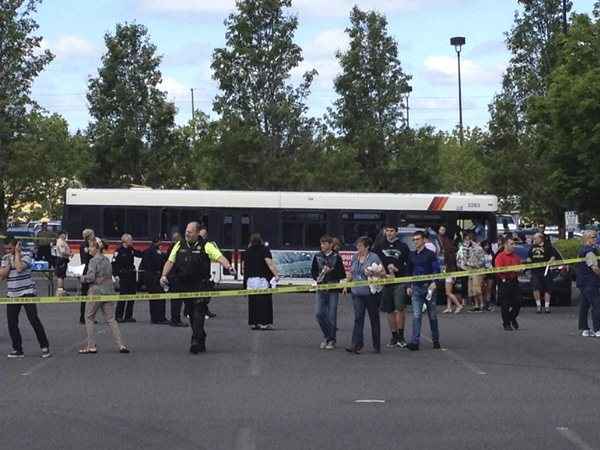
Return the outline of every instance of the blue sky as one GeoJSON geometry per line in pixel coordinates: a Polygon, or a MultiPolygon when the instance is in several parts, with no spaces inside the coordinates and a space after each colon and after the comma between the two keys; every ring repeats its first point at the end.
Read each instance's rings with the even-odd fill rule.
{"type": "MultiPolygon", "coordinates": [[[[389,31],[399,43],[401,61],[406,72],[412,75],[411,126],[431,125],[444,130],[451,130],[458,122],[457,78],[456,55],[449,43],[450,36],[463,35],[468,40],[463,52],[463,91],[464,121],[466,126],[485,126],[489,116],[487,106],[495,93],[499,91],[501,78],[509,56],[504,44],[504,32],[511,28],[517,0],[295,0],[291,13],[298,15],[300,23],[295,41],[304,48],[305,62],[291,77],[298,80],[305,70],[315,68],[321,73],[313,85],[312,93],[308,101],[312,115],[321,116],[335,99],[333,80],[340,69],[333,54],[348,45],[344,29],[347,25],[349,12],[354,3],[364,9],[373,9],[385,13],[389,22],[389,31]]],[[[44,107],[65,117],[73,130],[85,128],[89,120],[85,96],[89,76],[95,76],[104,48],[103,34],[113,31],[117,22],[136,22],[146,25],[162,57],[163,87],[178,109],[178,122],[183,123],[191,117],[190,89],[194,88],[196,108],[212,115],[211,104],[217,90],[209,67],[213,48],[224,46],[224,21],[234,5],[233,0],[45,0],[39,9],[38,20],[44,46],[56,53],[56,58],[33,85],[33,97],[44,107]]],[[[575,11],[591,12],[594,0],[574,0],[575,11]]]]}

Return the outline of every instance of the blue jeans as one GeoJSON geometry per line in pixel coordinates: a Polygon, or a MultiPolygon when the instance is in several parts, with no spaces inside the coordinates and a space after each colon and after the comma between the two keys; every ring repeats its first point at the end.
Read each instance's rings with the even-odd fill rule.
{"type": "Polygon", "coordinates": [[[438,325],[436,304],[435,300],[436,296],[434,295],[431,301],[426,300],[428,285],[413,285],[412,288],[412,298],[411,296],[413,315],[412,338],[412,344],[419,344],[420,339],[423,309],[423,304],[427,304],[427,313],[429,320],[432,338],[434,342],[439,342],[439,330],[438,325]]]}
{"type": "Polygon", "coordinates": [[[371,327],[373,348],[376,350],[380,350],[380,325],[379,310],[381,298],[380,293],[361,296],[363,295],[352,295],[354,312],[355,317],[352,338],[352,346],[361,349],[364,345],[364,331],[365,313],[368,312],[371,327]]]}
{"type": "Polygon", "coordinates": [[[600,331],[600,291],[598,288],[590,287],[580,288],[581,294],[581,298],[579,310],[579,330],[589,330],[588,312],[591,307],[592,311],[592,323],[593,331],[600,331]]]}
{"type": "Polygon", "coordinates": [[[326,341],[336,341],[337,321],[337,310],[339,295],[337,292],[323,291],[316,292],[316,318],[326,341]]]}

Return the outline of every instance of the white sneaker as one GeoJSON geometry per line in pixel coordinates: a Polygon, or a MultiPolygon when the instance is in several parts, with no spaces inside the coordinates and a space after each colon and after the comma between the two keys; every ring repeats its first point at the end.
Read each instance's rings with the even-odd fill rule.
{"type": "Polygon", "coordinates": [[[592,335],[595,337],[600,338],[600,330],[598,331],[597,331],[592,335]]]}
{"type": "Polygon", "coordinates": [[[581,334],[581,336],[585,337],[589,337],[593,336],[593,332],[592,332],[589,330],[583,330],[581,334]]]}
{"type": "Polygon", "coordinates": [[[320,349],[322,350],[326,349],[326,348],[328,344],[328,342],[326,341],[322,341],[320,344],[320,349]]]}
{"type": "Polygon", "coordinates": [[[51,357],[52,355],[52,354],[49,349],[50,348],[42,348],[41,351],[41,358],[45,359],[51,357]]]}
{"type": "MultiPolygon", "coordinates": [[[[330,350],[336,349],[335,348],[335,342],[331,341],[327,343],[325,349],[330,350]]],[[[599,338],[600,336],[600,331],[599,333],[599,338]]]]}

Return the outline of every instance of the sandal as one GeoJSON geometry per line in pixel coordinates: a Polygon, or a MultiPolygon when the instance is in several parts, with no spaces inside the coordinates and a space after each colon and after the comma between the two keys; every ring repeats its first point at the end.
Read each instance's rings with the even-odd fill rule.
{"type": "Polygon", "coordinates": [[[84,348],[79,350],[79,354],[97,354],[97,349],[95,348],[84,348]]]}

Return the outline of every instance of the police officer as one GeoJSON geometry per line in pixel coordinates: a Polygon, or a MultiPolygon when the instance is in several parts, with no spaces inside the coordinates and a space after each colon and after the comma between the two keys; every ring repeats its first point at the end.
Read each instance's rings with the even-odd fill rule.
{"type": "MultiPolygon", "coordinates": [[[[185,239],[176,244],[168,258],[163,269],[162,276],[160,281],[162,285],[168,284],[168,276],[172,269],[175,273],[176,287],[177,292],[186,292],[205,291],[210,289],[211,261],[220,263],[225,269],[232,270],[231,264],[212,243],[204,241],[200,235],[200,223],[192,222],[187,225],[185,233],[185,239]]],[[[206,336],[204,325],[208,299],[204,298],[192,300],[191,320],[192,324],[192,334],[190,352],[194,354],[206,351],[206,336]]]]}
{"type": "MultiPolygon", "coordinates": [[[[120,295],[136,294],[137,290],[137,282],[136,269],[134,263],[134,257],[140,258],[143,256],[141,252],[133,248],[132,243],[132,236],[129,234],[123,234],[121,238],[121,245],[114,255],[112,261],[113,275],[119,278],[119,291],[120,295]]],[[[116,308],[115,315],[117,322],[136,322],[133,316],[134,301],[119,301],[116,308]]]]}
{"type": "MultiPolygon", "coordinates": [[[[144,251],[142,255],[142,261],[140,267],[142,273],[145,286],[148,293],[161,293],[162,289],[160,285],[160,279],[163,267],[166,260],[166,255],[160,251],[160,239],[156,238],[152,242],[149,248],[144,251]]],[[[149,304],[150,315],[151,323],[163,325],[168,324],[165,313],[166,309],[166,304],[165,300],[151,300],[149,304]]]]}

